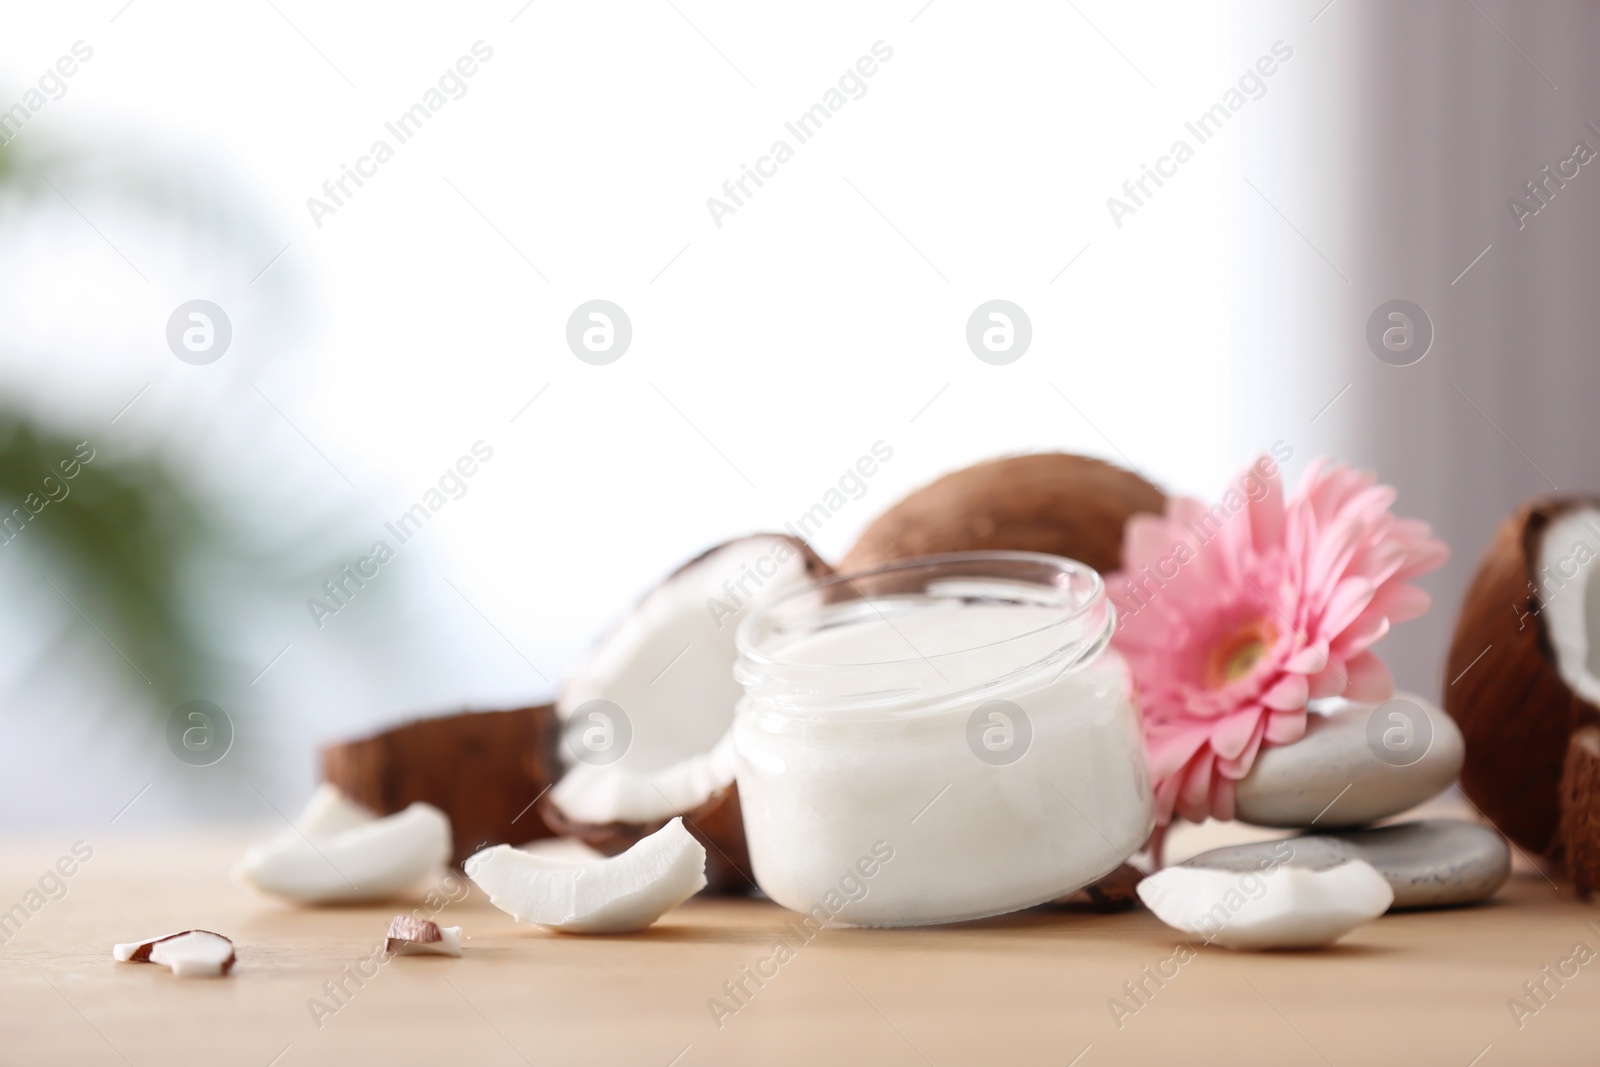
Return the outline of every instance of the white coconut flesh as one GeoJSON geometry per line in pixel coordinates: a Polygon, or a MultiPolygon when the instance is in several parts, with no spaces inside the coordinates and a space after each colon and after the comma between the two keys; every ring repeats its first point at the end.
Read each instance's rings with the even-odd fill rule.
{"type": "Polygon", "coordinates": [[[434,806],[418,802],[391,816],[380,818],[345,799],[334,786],[325,784],[318,789],[291,827],[247,850],[232,872],[237,880],[265,893],[306,904],[348,903],[383,900],[402,894],[445,865],[451,854],[451,831],[448,817],[434,806]]]}
{"type": "Polygon", "coordinates": [[[468,877],[488,894],[491,903],[517,920],[572,933],[623,933],[644,929],[706,886],[706,849],[684,828],[681,818],[675,818],[618,856],[582,864],[541,856],[500,844],[470,856],[463,867],[468,877]]]}
{"type": "Polygon", "coordinates": [[[551,791],[551,799],[565,815],[579,822],[597,824],[617,822],[644,823],[691,811],[734,780],[734,760],[731,734],[725,734],[710,752],[690,757],[654,772],[640,772],[623,767],[576,764],[551,791]]]}
{"type": "Polygon", "coordinates": [[[1575,507],[1548,524],[1538,546],[1539,558],[1534,561],[1538,593],[1543,605],[1541,620],[1555,657],[1558,674],[1567,687],[1590,704],[1600,704],[1600,582],[1594,579],[1600,568],[1600,509],[1575,507]]]}
{"type": "Polygon", "coordinates": [[[233,943],[223,936],[204,930],[192,930],[140,942],[116,944],[113,948],[113,958],[120,962],[146,962],[168,967],[177,978],[212,977],[228,974],[236,960],[233,943]]]}
{"type": "Polygon", "coordinates": [[[729,543],[696,560],[652,591],[600,645],[587,665],[568,680],[555,709],[563,724],[561,756],[569,771],[551,791],[551,801],[569,818],[586,823],[645,822],[663,819],[690,810],[733,781],[733,762],[727,740],[742,687],[733,677],[736,630],[753,606],[793,588],[808,580],[806,557],[788,539],[758,535],[729,543]],[[622,756],[609,760],[605,746],[621,744],[626,730],[626,746],[622,756]],[[615,705],[626,718],[625,726],[604,706],[594,700],[615,705]]]}

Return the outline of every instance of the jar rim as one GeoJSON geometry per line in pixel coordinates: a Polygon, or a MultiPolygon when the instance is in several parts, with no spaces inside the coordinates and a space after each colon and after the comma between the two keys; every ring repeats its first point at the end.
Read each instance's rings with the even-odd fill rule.
{"type": "Polygon", "coordinates": [[[734,673],[748,688],[761,688],[783,705],[820,707],[840,704],[897,705],[913,696],[911,690],[897,685],[879,689],[885,671],[903,673],[929,667],[943,679],[939,664],[959,665],[962,659],[1014,648],[1012,666],[983,684],[947,690],[940,695],[949,699],[974,690],[994,688],[1049,667],[1064,673],[1093,660],[1107,644],[1115,625],[1115,614],[1100,574],[1083,563],[1057,555],[1017,551],[976,551],[923,556],[813,580],[757,607],[740,625],[734,637],[739,659],[734,673]],[[942,586],[953,587],[941,595],[964,600],[955,590],[963,582],[993,582],[993,591],[1016,590],[1014,602],[979,593],[979,601],[1031,603],[1049,607],[1059,615],[1046,624],[996,640],[927,655],[865,662],[827,663],[791,658],[769,645],[787,630],[779,620],[787,613],[797,620],[820,619],[829,605],[881,600],[890,594],[939,598],[942,586]],[[839,691],[850,679],[871,679],[871,690],[839,691]],[[809,600],[815,604],[813,612],[797,607],[809,600]],[[1023,590],[1045,596],[1025,599],[1023,590]]]}

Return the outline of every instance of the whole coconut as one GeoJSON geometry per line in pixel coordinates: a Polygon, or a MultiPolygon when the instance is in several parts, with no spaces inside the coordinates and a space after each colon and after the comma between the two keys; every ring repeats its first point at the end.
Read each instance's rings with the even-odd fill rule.
{"type": "Polygon", "coordinates": [[[837,568],[842,571],[864,570],[908,557],[983,550],[1043,552],[1073,558],[1104,574],[1120,567],[1123,528],[1131,514],[1162,511],[1167,500],[1162,491],[1139,475],[1095,458],[1059,453],[1039,453],[994,459],[950,473],[915,491],[871,522],[837,568]]]}

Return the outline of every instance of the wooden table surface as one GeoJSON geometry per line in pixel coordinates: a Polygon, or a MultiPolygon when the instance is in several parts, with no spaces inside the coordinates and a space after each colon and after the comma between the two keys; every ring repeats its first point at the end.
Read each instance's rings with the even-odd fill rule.
{"type": "MultiPolygon", "coordinates": [[[[308,1004],[346,967],[372,955],[396,906],[301,910],[259,899],[233,884],[226,873],[247,835],[106,841],[65,883],[65,896],[48,899],[0,949],[0,1063],[204,1065],[625,1063],[665,1067],[670,1064],[1106,1064],[1119,1063],[1550,1065],[1600,1063],[1600,962],[1581,967],[1559,987],[1541,969],[1559,967],[1579,943],[1600,949],[1600,909],[1521,872],[1487,907],[1386,916],[1328,952],[1243,954],[1203,947],[1169,979],[1119,1025],[1108,1003],[1130,982],[1172,955],[1179,937],[1144,911],[1108,915],[1046,909],[960,926],[907,930],[829,929],[802,946],[719,1028],[707,1003],[769,951],[790,913],[760,900],[694,900],[643,934],[619,937],[562,936],[515,924],[476,893],[440,914],[471,937],[463,959],[392,959],[319,1023],[308,1004]],[[235,940],[240,962],[228,980],[177,980],[162,967],[113,963],[111,944],[193,927],[212,929],[235,940]],[[1507,1002],[1541,977],[1551,992],[1539,1012],[1515,1020],[1507,1002]]],[[[20,900],[72,842],[10,842],[0,849],[0,908],[20,900]]]]}

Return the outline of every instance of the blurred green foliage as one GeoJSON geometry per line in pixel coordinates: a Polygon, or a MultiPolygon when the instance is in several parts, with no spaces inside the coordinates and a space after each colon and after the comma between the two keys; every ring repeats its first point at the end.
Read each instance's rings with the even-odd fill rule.
{"type": "MultiPolygon", "coordinates": [[[[25,556],[73,607],[59,642],[80,636],[104,643],[130,662],[130,705],[159,712],[209,692],[241,669],[224,654],[205,606],[187,587],[200,562],[242,565],[250,578],[268,584],[293,582],[331,557],[326,531],[287,549],[265,550],[250,537],[241,510],[252,506],[247,496],[216,500],[154,447],[132,449],[64,428],[58,419],[47,419],[18,396],[0,396],[0,517],[14,520],[0,537],[0,552],[25,556]],[[86,438],[96,456],[67,481],[60,468],[86,438]],[[67,494],[32,513],[28,500],[48,499],[47,476],[66,488],[67,494]],[[20,533],[17,507],[32,516],[20,533]]],[[[26,213],[62,212],[73,189],[92,189],[108,209],[164,229],[172,246],[211,256],[233,273],[263,262],[281,229],[273,212],[248,191],[249,181],[217,158],[164,155],[161,146],[99,138],[82,143],[41,141],[30,128],[25,136],[0,146],[0,223],[26,213]]],[[[263,307],[260,319],[278,325],[304,320],[304,289],[282,264],[248,291],[263,307]]],[[[0,320],[0,352],[8,349],[0,320]]]]}
{"type": "Polygon", "coordinates": [[[25,553],[47,561],[53,585],[149,683],[156,705],[169,708],[206,690],[218,667],[183,593],[184,562],[216,536],[202,505],[160,462],[119,460],[94,442],[40,426],[22,411],[0,408],[0,552],[25,553]]]}

